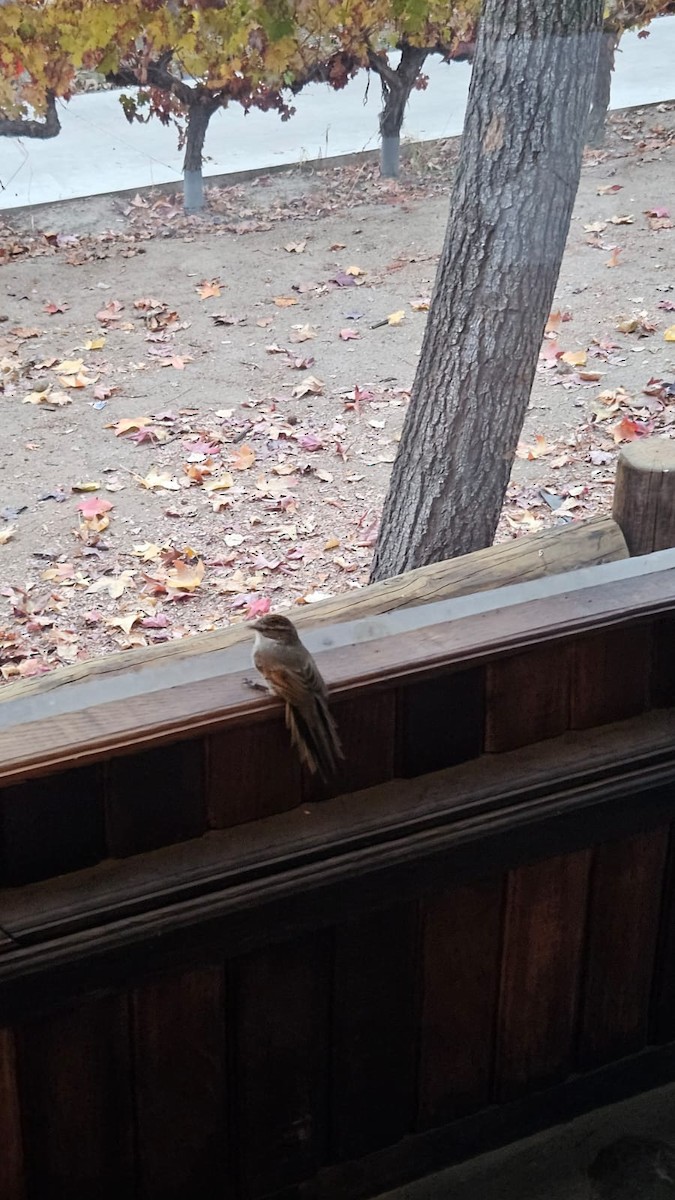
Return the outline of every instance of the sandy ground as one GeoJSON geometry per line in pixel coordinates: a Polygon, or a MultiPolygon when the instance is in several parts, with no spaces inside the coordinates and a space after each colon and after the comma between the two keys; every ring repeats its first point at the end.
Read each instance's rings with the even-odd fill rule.
{"type": "MultiPolygon", "coordinates": [[[[298,170],[211,192],[207,217],[186,219],[172,196],[91,199],[16,214],[0,232],[0,368],[5,446],[0,529],[0,669],[5,680],[35,674],[62,663],[216,627],[282,606],[363,586],[413,377],[445,224],[456,144],[412,152],[400,184],[381,182],[370,164],[308,174],[298,170]]],[[[675,406],[675,319],[675,104],[614,117],[607,149],[587,155],[559,285],[498,537],[504,538],[608,509],[617,452],[624,441],[653,432],[673,437],[675,406]]]]}

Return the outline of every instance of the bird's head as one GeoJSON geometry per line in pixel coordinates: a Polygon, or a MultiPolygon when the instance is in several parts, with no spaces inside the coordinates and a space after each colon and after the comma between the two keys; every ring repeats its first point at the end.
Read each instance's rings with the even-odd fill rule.
{"type": "Polygon", "coordinates": [[[264,616],[253,622],[251,627],[264,637],[285,644],[293,644],[298,642],[299,638],[295,627],[289,619],[281,615],[274,614],[264,616]]]}

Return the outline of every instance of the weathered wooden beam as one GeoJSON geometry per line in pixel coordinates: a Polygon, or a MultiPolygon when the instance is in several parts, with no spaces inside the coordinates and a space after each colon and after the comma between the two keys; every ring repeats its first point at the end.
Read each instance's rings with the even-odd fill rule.
{"type": "MultiPolygon", "coordinates": [[[[499,656],[584,633],[646,621],[675,611],[675,549],[637,561],[629,559],[522,584],[484,595],[475,594],[312,631],[307,640],[310,650],[321,655],[321,668],[332,691],[345,695],[357,689],[412,683],[447,669],[488,663],[499,656]]],[[[156,663],[144,680],[130,670],[123,679],[84,681],[56,695],[20,697],[0,710],[0,782],[8,783],[89,762],[264,718],[279,710],[278,701],[254,698],[245,683],[250,661],[246,648],[234,647],[210,658],[208,673],[199,675],[204,665],[190,661],[156,663]]]]}
{"type": "Polygon", "coordinates": [[[675,546],[675,442],[657,437],[631,443],[622,449],[618,462],[612,515],[621,528],[631,555],[642,555],[675,546]]]}
{"type": "MultiPolygon", "coordinates": [[[[291,616],[300,628],[346,621],[501,587],[626,558],[628,550],[619,526],[611,517],[598,517],[562,528],[524,537],[445,562],[435,563],[389,580],[306,606],[294,606],[291,616]]],[[[144,671],[164,661],[178,661],[219,651],[246,641],[251,637],[246,624],[240,623],[221,630],[155,646],[60,668],[40,679],[13,682],[0,691],[0,711],[5,703],[21,697],[43,695],[84,679],[122,675],[131,669],[144,671]]]]}

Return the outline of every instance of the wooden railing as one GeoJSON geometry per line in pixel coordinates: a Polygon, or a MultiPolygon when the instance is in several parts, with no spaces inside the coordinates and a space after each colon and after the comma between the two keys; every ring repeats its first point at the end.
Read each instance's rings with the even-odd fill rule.
{"type": "MultiPolygon", "coordinates": [[[[302,775],[290,750],[279,706],[244,689],[249,650],[246,631],[224,631],[176,648],[114,659],[9,688],[0,702],[1,863],[0,920],[0,1196],[5,1200],[262,1198],[365,1197],[589,1107],[670,1079],[675,1061],[675,587],[675,549],[628,558],[620,526],[608,518],[433,567],[328,606],[329,625],[309,610],[304,635],[331,687],[346,754],[344,771],[329,789],[302,775]]],[[[647,488],[631,447],[616,496],[633,553],[668,542],[671,520],[658,499],[669,489],[670,460],[656,462],[647,488]],[[647,501],[629,500],[635,480],[647,501]]]]}

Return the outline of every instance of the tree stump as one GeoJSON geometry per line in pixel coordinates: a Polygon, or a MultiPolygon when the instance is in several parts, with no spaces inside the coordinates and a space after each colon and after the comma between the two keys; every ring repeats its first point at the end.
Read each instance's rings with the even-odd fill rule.
{"type": "Polygon", "coordinates": [[[675,441],[657,438],[632,442],[622,450],[618,462],[612,515],[622,529],[631,557],[675,547],[675,441]]]}

